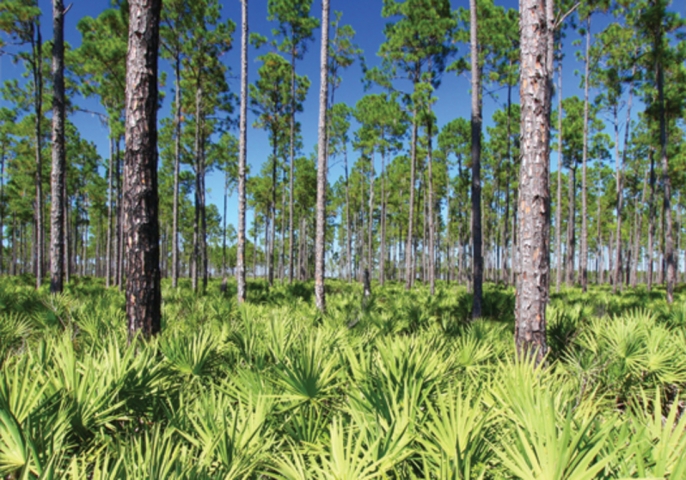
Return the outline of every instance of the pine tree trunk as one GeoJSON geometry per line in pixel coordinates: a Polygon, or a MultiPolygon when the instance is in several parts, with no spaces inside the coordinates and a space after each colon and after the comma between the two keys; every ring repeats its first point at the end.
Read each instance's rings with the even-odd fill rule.
{"type": "Polygon", "coordinates": [[[546,335],[546,307],[548,298],[550,214],[549,169],[549,155],[551,75],[552,62],[548,61],[549,45],[548,36],[552,35],[552,22],[545,0],[520,0],[521,67],[520,76],[521,120],[521,164],[519,176],[518,225],[518,247],[515,318],[515,342],[519,356],[533,356],[539,364],[547,352],[546,335]]]}
{"type": "Polygon", "coordinates": [[[477,35],[477,0],[470,0],[470,38],[471,60],[471,87],[472,91],[471,102],[471,149],[472,171],[471,194],[472,220],[472,244],[473,258],[472,269],[473,291],[472,318],[476,319],[482,317],[482,295],[483,273],[482,238],[481,211],[481,135],[482,125],[480,97],[481,89],[480,71],[478,53],[479,49],[477,35]]]}
{"type": "Polygon", "coordinates": [[[589,90],[590,50],[591,36],[590,32],[591,22],[591,15],[589,14],[587,18],[586,27],[585,64],[584,89],[584,115],[583,138],[582,169],[582,216],[581,235],[580,258],[580,279],[583,293],[587,291],[588,279],[587,264],[588,266],[588,220],[587,197],[587,172],[588,150],[589,112],[589,90]]]}
{"type": "Polygon", "coordinates": [[[247,93],[248,72],[247,63],[248,35],[248,0],[241,0],[242,23],[241,30],[241,82],[239,144],[238,185],[239,209],[238,215],[237,250],[237,266],[236,270],[237,288],[237,298],[239,303],[245,302],[246,296],[245,240],[246,236],[246,166],[247,144],[247,93]]]}
{"type": "Polygon", "coordinates": [[[324,284],[325,276],[325,242],[326,208],[327,169],[326,146],[326,117],[328,90],[328,48],[329,18],[329,0],[322,0],[322,19],[321,24],[322,30],[320,60],[320,81],[319,104],[318,139],[317,193],[316,200],[316,225],[315,248],[315,298],[317,307],[320,312],[324,313],[326,309],[326,304],[324,284]]]}
{"type": "Polygon", "coordinates": [[[655,186],[656,181],[654,155],[654,148],[651,147],[649,151],[650,167],[650,184],[649,207],[649,212],[648,216],[649,220],[648,241],[648,247],[647,286],[648,291],[652,291],[654,258],[655,220],[656,209],[655,202],[655,186]]]}
{"type": "Polygon", "coordinates": [[[381,211],[380,226],[381,230],[380,239],[379,273],[379,282],[382,287],[384,285],[386,274],[386,224],[386,215],[387,197],[385,183],[385,150],[382,150],[381,155],[381,211]]]}
{"type": "Polygon", "coordinates": [[[642,210],[644,205],[645,205],[648,180],[647,171],[644,177],[641,203],[635,205],[635,223],[633,251],[633,258],[631,272],[631,287],[636,288],[638,281],[638,265],[640,261],[641,247],[642,226],[643,214],[642,210]]]}
{"type": "Polygon", "coordinates": [[[178,224],[179,214],[179,177],[180,165],[181,143],[181,93],[180,78],[181,62],[179,53],[177,52],[175,60],[175,66],[174,70],[175,78],[175,139],[173,191],[172,224],[172,288],[177,288],[179,275],[178,268],[178,232],[179,228],[178,224]]]}
{"type": "Polygon", "coordinates": [[[566,239],[566,249],[565,253],[566,263],[566,282],[568,286],[573,286],[575,279],[575,270],[574,266],[576,241],[575,234],[575,219],[576,205],[575,201],[576,181],[576,165],[569,167],[568,198],[568,215],[566,239]]]}
{"type": "Polygon", "coordinates": [[[435,295],[435,228],[433,204],[434,204],[433,175],[432,134],[432,120],[430,119],[427,126],[428,156],[428,183],[429,189],[428,202],[428,213],[429,245],[429,258],[428,263],[430,290],[431,295],[435,295]]]}
{"type": "Polygon", "coordinates": [[[51,204],[51,218],[50,257],[51,271],[50,292],[54,294],[62,292],[63,286],[64,235],[64,224],[63,220],[65,199],[63,198],[66,166],[65,153],[65,96],[64,73],[64,8],[62,0],[53,0],[53,33],[52,66],[53,85],[52,142],[51,204]]]}
{"type": "Polygon", "coordinates": [[[347,147],[344,152],[344,165],[345,183],[346,205],[346,244],[347,266],[347,279],[349,283],[352,279],[353,275],[352,242],[352,230],[350,212],[350,204],[349,181],[347,155],[347,147]]]}
{"type": "Polygon", "coordinates": [[[34,268],[36,276],[36,288],[40,288],[43,280],[44,248],[42,174],[42,130],[41,126],[43,95],[42,56],[42,40],[40,27],[36,22],[31,25],[32,31],[33,63],[34,97],[34,110],[35,162],[36,170],[34,176],[36,193],[34,209],[34,219],[35,223],[34,234],[35,241],[34,246],[34,257],[35,261],[34,268]]]}
{"type": "Polygon", "coordinates": [[[295,44],[291,51],[291,88],[290,93],[291,97],[290,131],[289,160],[290,167],[289,184],[289,283],[293,283],[294,270],[293,266],[294,256],[293,240],[294,228],[294,162],[295,140],[295,128],[296,78],[295,65],[296,57],[295,44]]]}
{"type": "Polygon", "coordinates": [[[369,183],[368,214],[367,237],[367,250],[366,267],[371,275],[373,268],[373,255],[374,251],[373,246],[373,223],[374,201],[374,177],[375,173],[374,164],[374,152],[372,152],[370,158],[370,169],[368,177],[369,183]]]}
{"type": "Polygon", "coordinates": [[[413,119],[411,145],[411,156],[409,200],[408,231],[408,235],[406,239],[405,258],[405,289],[409,291],[412,287],[414,282],[413,269],[413,259],[412,255],[413,241],[414,210],[415,204],[416,163],[417,141],[417,112],[415,107],[413,114],[413,119]]]}
{"type": "Polygon", "coordinates": [[[161,0],[129,0],[129,35],[127,59],[126,104],[126,150],[124,166],[124,184],[123,207],[125,214],[126,262],[126,308],[130,341],[139,330],[146,338],[160,331],[161,292],[160,287],[157,169],[157,70],[161,0]]]}
{"type": "Polygon", "coordinates": [[[557,159],[557,194],[556,217],[556,263],[557,267],[556,276],[556,292],[559,293],[562,279],[562,272],[564,267],[563,263],[562,246],[562,168],[563,164],[562,147],[563,134],[562,129],[563,106],[562,99],[562,82],[563,78],[562,73],[563,63],[560,59],[558,62],[558,89],[557,93],[558,107],[558,124],[557,128],[558,132],[557,159]]]}
{"type": "Polygon", "coordinates": [[[673,226],[671,207],[671,179],[669,175],[669,171],[667,147],[667,132],[665,106],[664,91],[664,74],[662,65],[658,62],[657,69],[657,82],[659,101],[660,131],[661,165],[662,163],[662,183],[664,195],[663,200],[664,242],[664,261],[666,272],[666,292],[667,302],[671,305],[674,301],[674,289],[676,281],[676,265],[674,253],[673,226]]]}

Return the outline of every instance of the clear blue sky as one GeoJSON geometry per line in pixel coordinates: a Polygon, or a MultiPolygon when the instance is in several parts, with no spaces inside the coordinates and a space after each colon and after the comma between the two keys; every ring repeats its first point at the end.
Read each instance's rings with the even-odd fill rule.
{"type": "MultiPolygon", "coordinates": [[[[357,33],[356,41],[363,50],[368,66],[377,65],[380,59],[375,55],[384,39],[383,30],[386,20],[381,17],[381,0],[331,0],[331,9],[343,11],[342,21],[351,25],[357,33]]],[[[312,84],[304,106],[304,112],[297,117],[302,126],[304,146],[302,154],[308,154],[313,151],[316,141],[318,115],[319,61],[320,30],[318,29],[305,57],[298,65],[298,73],[308,75],[312,84]]],[[[454,74],[446,74],[438,91],[435,110],[440,126],[457,117],[469,117],[470,102],[469,81],[467,76],[458,77],[454,74]]],[[[66,18],[65,27],[66,40],[75,49],[82,40],[75,24],[85,16],[96,16],[111,5],[108,0],[75,0],[66,18]]],[[[94,142],[104,159],[108,156],[107,130],[96,118],[83,113],[74,113],[71,118],[80,130],[83,137],[94,142]]],[[[337,101],[353,105],[365,94],[361,80],[360,64],[355,64],[342,74],[343,82],[337,93],[337,101]]],[[[566,46],[564,96],[580,95],[580,78],[575,72],[583,68],[575,58],[574,51],[579,48],[570,45],[579,34],[569,31],[566,46]]],[[[258,172],[269,153],[268,138],[265,132],[254,128],[248,128],[248,161],[253,172],[258,172]]],[[[249,27],[251,32],[258,32],[271,38],[271,30],[276,23],[267,21],[267,0],[250,0],[249,27]]],[[[209,173],[207,181],[209,202],[222,206],[222,179],[218,173],[209,173]]],[[[13,64],[8,57],[0,57],[0,81],[20,77],[23,71],[22,64],[13,64]]],[[[238,28],[233,49],[221,59],[231,68],[234,77],[238,76],[240,41],[238,28]]],[[[221,0],[223,17],[232,19],[240,26],[240,0],[221,0]]],[[[38,0],[43,11],[42,30],[44,39],[51,39],[51,0],[38,0]]],[[[249,54],[249,81],[254,82],[259,64],[256,59],[260,52],[251,47],[249,54]]],[[[489,125],[492,113],[499,107],[494,99],[486,97],[484,101],[484,116],[485,126],[489,125]]],[[[235,225],[237,218],[237,201],[235,194],[229,203],[228,222],[235,225]]],[[[86,109],[102,111],[96,99],[77,99],[76,103],[86,109]]],[[[172,95],[170,84],[169,91],[159,115],[159,119],[169,116],[172,95]]],[[[329,179],[332,184],[342,171],[342,166],[333,159],[329,179]]],[[[612,19],[598,16],[593,29],[597,32],[612,19]]],[[[518,8],[517,0],[496,0],[496,4],[509,8],[518,8]]],[[[452,8],[468,7],[468,0],[452,0],[452,8]]],[[[229,80],[231,90],[239,93],[239,78],[233,78],[229,80]]],[[[313,16],[321,16],[321,2],[316,0],[313,6],[313,16]]],[[[169,64],[161,58],[160,69],[169,71],[169,64]]],[[[249,113],[249,127],[255,119],[249,113]]],[[[462,53],[466,52],[467,45],[461,47],[462,53]]],[[[683,16],[685,6],[681,4],[680,8],[683,16]]],[[[353,152],[350,164],[356,160],[353,152]]],[[[553,153],[553,168],[557,162],[553,153]]],[[[518,102],[516,90],[513,101],[518,102]]],[[[504,93],[498,102],[504,102],[504,93]]]]}

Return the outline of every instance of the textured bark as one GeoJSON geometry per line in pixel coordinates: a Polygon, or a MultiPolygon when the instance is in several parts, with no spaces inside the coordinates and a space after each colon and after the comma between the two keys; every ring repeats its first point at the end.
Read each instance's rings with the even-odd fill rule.
{"type": "Polygon", "coordinates": [[[347,267],[347,279],[350,283],[352,279],[353,270],[352,259],[352,229],[350,213],[350,204],[349,181],[347,155],[347,148],[344,153],[344,166],[345,182],[346,204],[346,222],[347,226],[346,231],[346,245],[347,267]]]}
{"type": "Polygon", "coordinates": [[[39,26],[36,22],[31,25],[32,31],[32,48],[33,58],[32,63],[34,86],[34,111],[35,119],[34,128],[35,166],[34,181],[36,192],[34,211],[34,269],[36,276],[36,287],[39,288],[42,284],[43,277],[44,249],[43,210],[42,175],[42,131],[41,124],[43,97],[42,54],[42,38],[39,26]]]}
{"type": "Polygon", "coordinates": [[[558,124],[557,128],[558,132],[557,159],[557,194],[556,217],[556,290],[559,294],[562,277],[562,272],[564,267],[563,263],[562,248],[562,167],[563,163],[562,148],[562,118],[563,114],[562,93],[562,82],[563,78],[562,73],[562,61],[558,61],[558,87],[557,91],[558,109],[558,124]]]}
{"type": "Polygon", "coordinates": [[[127,60],[126,91],[126,149],[124,167],[124,190],[123,201],[126,253],[126,310],[130,340],[138,331],[147,337],[159,333],[161,299],[159,261],[159,238],[157,172],[157,117],[158,96],[157,87],[159,31],[161,0],[129,0],[130,20],[127,60]]]}
{"type": "Polygon", "coordinates": [[[179,185],[180,155],[181,145],[181,93],[180,78],[181,62],[180,55],[177,50],[174,67],[175,83],[175,139],[173,191],[172,220],[172,287],[177,289],[179,276],[178,267],[178,247],[179,185]]]}
{"type": "Polygon", "coordinates": [[[587,196],[587,175],[589,116],[589,88],[590,50],[591,36],[590,32],[591,22],[591,17],[589,13],[586,28],[585,61],[584,90],[584,118],[583,133],[582,168],[582,217],[581,234],[580,257],[580,279],[583,292],[587,292],[588,278],[588,219],[587,196]]]}
{"type": "Polygon", "coordinates": [[[320,312],[324,313],[326,309],[326,304],[324,284],[325,276],[325,242],[326,208],[327,169],[326,146],[326,123],[328,88],[328,44],[329,22],[329,0],[322,0],[322,32],[320,56],[320,81],[319,104],[318,139],[317,195],[316,200],[316,223],[315,246],[315,298],[317,307],[320,312]]]}
{"type": "Polygon", "coordinates": [[[236,274],[238,303],[245,302],[246,296],[245,245],[246,231],[246,165],[247,143],[247,92],[248,70],[247,66],[248,32],[248,0],[241,0],[242,23],[241,32],[241,87],[240,110],[239,141],[238,188],[239,205],[237,241],[237,263],[236,274]]]}
{"type": "Polygon", "coordinates": [[[429,246],[428,270],[431,296],[435,294],[435,232],[434,211],[433,207],[434,201],[433,178],[433,166],[432,143],[432,120],[430,119],[427,126],[428,156],[428,185],[429,189],[428,196],[428,212],[429,246]]]}
{"type": "Polygon", "coordinates": [[[416,164],[417,138],[417,115],[416,110],[413,113],[413,120],[411,146],[411,156],[409,204],[408,227],[408,235],[406,239],[405,258],[405,277],[406,275],[405,289],[410,290],[414,284],[413,265],[413,256],[412,254],[413,240],[414,209],[415,201],[416,164]]]}
{"type": "Polygon", "coordinates": [[[64,71],[64,8],[62,0],[53,0],[53,38],[52,61],[53,90],[52,121],[52,162],[51,185],[51,232],[50,261],[51,269],[50,292],[54,294],[62,292],[63,288],[64,240],[65,235],[63,218],[64,212],[64,188],[66,164],[65,153],[65,94],[64,71]]]}
{"type": "Polygon", "coordinates": [[[651,146],[649,153],[650,168],[649,172],[650,178],[649,212],[648,215],[649,220],[648,237],[648,249],[647,282],[647,288],[650,292],[652,289],[653,277],[653,266],[655,230],[655,213],[655,188],[656,178],[655,171],[654,150],[651,146]]]}
{"type": "MultiPolygon", "coordinates": [[[[105,277],[106,277],[106,287],[111,287],[112,265],[113,228],[113,199],[114,201],[113,190],[114,144],[113,133],[110,127],[110,157],[108,171],[108,194],[107,229],[106,252],[105,277]]],[[[66,233],[68,230],[64,229],[66,233]]]]}
{"type": "Polygon", "coordinates": [[[671,180],[669,174],[669,169],[667,149],[667,132],[665,106],[664,91],[664,72],[661,64],[658,62],[657,73],[657,82],[659,101],[661,162],[662,170],[663,200],[664,242],[664,270],[666,270],[666,297],[669,304],[674,303],[674,289],[676,281],[676,265],[674,252],[673,225],[671,206],[671,180]]]}
{"type": "Polygon", "coordinates": [[[515,343],[519,356],[533,356],[538,364],[547,352],[546,336],[546,307],[548,298],[550,214],[549,169],[550,101],[551,65],[548,61],[548,36],[552,35],[551,22],[545,0],[520,0],[521,69],[520,75],[521,123],[521,163],[519,176],[518,227],[518,247],[515,318],[515,343]]]}
{"type": "Polygon", "coordinates": [[[477,17],[477,11],[476,0],[470,0],[470,37],[471,59],[471,151],[472,171],[471,194],[472,222],[472,251],[473,255],[472,270],[473,291],[472,318],[480,318],[482,314],[482,295],[483,273],[482,238],[481,211],[481,141],[482,121],[480,97],[481,84],[478,58],[477,17]]]}
{"type": "Polygon", "coordinates": [[[576,240],[575,218],[576,208],[575,194],[576,190],[576,166],[572,166],[569,170],[568,191],[568,214],[566,238],[565,265],[566,277],[566,282],[568,286],[573,286],[575,279],[575,271],[574,267],[576,240]]]}
{"type": "Polygon", "coordinates": [[[289,268],[289,283],[293,283],[294,269],[294,247],[293,243],[294,225],[294,164],[295,142],[295,131],[296,75],[295,68],[296,54],[295,45],[291,52],[291,112],[290,116],[289,161],[290,172],[289,177],[289,268]]]}

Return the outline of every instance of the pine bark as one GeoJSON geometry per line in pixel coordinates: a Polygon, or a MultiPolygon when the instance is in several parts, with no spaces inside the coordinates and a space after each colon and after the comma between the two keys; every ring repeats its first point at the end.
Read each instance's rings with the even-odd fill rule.
{"type": "Polygon", "coordinates": [[[562,60],[558,60],[558,89],[557,93],[558,107],[558,124],[557,128],[558,132],[557,159],[557,194],[556,217],[556,264],[557,268],[556,275],[556,290],[559,294],[562,278],[562,273],[564,266],[562,251],[562,168],[563,164],[562,143],[563,138],[562,125],[563,108],[562,99],[562,60]]]}
{"type": "Polygon", "coordinates": [[[42,174],[42,129],[41,125],[43,98],[42,47],[42,37],[38,23],[32,23],[32,42],[33,58],[32,62],[34,85],[34,112],[35,162],[36,170],[34,174],[34,180],[36,192],[34,211],[34,220],[35,224],[34,233],[34,269],[36,276],[36,287],[40,288],[43,280],[44,248],[42,174]]]}
{"type": "Polygon", "coordinates": [[[587,196],[587,172],[588,150],[589,114],[589,92],[590,50],[591,36],[590,32],[591,22],[591,17],[589,13],[586,28],[585,61],[584,92],[584,114],[583,137],[582,162],[582,217],[581,234],[580,257],[580,280],[583,293],[587,291],[588,279],[588,219],[587,196]]]}
{"type": "Polygon", "coordinates": [[[471,194],[472,218],[472,250],[473,254],[472,273],[473,289],[472,318],[476,319],[482,317],[482,296],[483,274],[481,207],[481,137],[482,123],[480,103],[480,91],[481,85],[478,52],[479,48],[478,43],[477,9],[476,0],[470,0],[470,31],[471,65],[471,149],[472,171],[471,194]]]}
{"type": "Polygon", "coordinates": [[[51,270],[50,293],[55,294],[63,291],[64,229],[64,188],[66,163],[65,156],[65,95],[64,72],[64,6],[62,0],[53,0],[53,37],[52,60],[53,91],[52,120],[52,162],[51,185],[51,239],[50,258],[51,270]]]}
{"type": "Polygon", "coordinates": [[[521,69],[520,75],[521,123],[521,163],[519,176],[518,225],[518,247],[515,318],[515,343],[519,356],[533,356],[539,364],[547,352],[546,335],[546,308],[548,297],[550,214],[549,169],[550,103],[552,62],[548,62],[549,38],[552,33],[552,19],[545,0],[520,0],[521,69]]]}
{"type": "Polygon", "coordinates": [[[326,304],[324,284],[325,276],[325,242],[326,208],[327,169],[326,146],[326,124],[328,88],[328,45],[329,23],[329,0],[322,0],[322,31],[320,57],[320,80],[319,103],[318,142],[317,190],[316,201],[316,225],[315,248],[315,298],[317,307],[320,312],[324,313],[326,309],[326,304]]]}
{"type": "Polygon", "coordinates": [[[238,189],[239,204],[237,242],[237,266],[236,270],[237,288],[238,303],[244,302],[246,298],[246,275],[245,260],[246,218],[246,166],[247,144],[247,89],[248,74],[247,63],[248,35],[248,0],[241,0],[242,23],[241,30],[241,86],[240,109],[239,142],[238,189]]]}
{"type": "Polygon", "coordinates": [[[410,188],[409,193],[408,235],[406,239],[405,258],[405,277],[406,275],[405,289],[409,291],[412,287],[414,282],[413,255],[412,256],[413,238],[414,212],[415,198],[416,168],[417,134],[418,125],[417,124],[417,114],[416,109],[413,112],[413,120],[411,146],[410,188]]]}
{"type": "Polygon", "coordinates": [[[161,300],[159,258],[158,194],[157,183],[157,120],[158,94],[157,88],[158,70],[159,27],[161,0],[129,0],[130,15],[126,83],[126,149],[124,167],[124,190],[123,201],[126,253],[126,309],[130,339],[139,331],[147,338],[159,332],[161,300]]]}
{"type": "Polygon", "coordinates": [[[175,82],[175,138],[173,192],[172,219],[172,287],[177,289],[179,276],[178,265],[178,244],[179,190],[180,155],[181,145],[181,93],[180,78],[181,62],[180,55],[177,51],[174,68],[175,82]]]}

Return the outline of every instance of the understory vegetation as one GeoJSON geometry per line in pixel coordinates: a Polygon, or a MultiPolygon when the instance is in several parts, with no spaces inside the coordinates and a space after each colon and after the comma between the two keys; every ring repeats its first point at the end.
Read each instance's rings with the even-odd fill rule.
{"type": "Polygon", "coordinates": [[[406,293],[401,285],[376,286],[372,297],[364,299],[360,285],[334,281],[327,283],[328,314],[322,316],[314,306],[311,283],[269,286],[257,280],[248,284],[248,304],[238,307],[232,287],[222,293],[219,282],[211,282],[207,296],[196,297],[182,281],[178,290],[164,284],[162,334],[152,340],[128,342],[123,294],[97,280],[76,279],[57,297],[34,289],[30,277],[0,278],[0,476],[6,478],[140,479],[211,478],[337,479],[412,478],[460,479],[479,478],[564,479],[621,478],[686,478],[686,417],[683,413],[686,381],[686,299],[682,290],[672,308],[664,302],[664,291],[631,290],[613,296],[608,287],[595,287],[585,294],[574,288],[552,296],[548,312],[548,340],[551,350],[545,366],[537,370],[525,361],[514,361],[514,290],[491,284],[485,287],[483,319],[470,323],[471,296],[464,287],[439,283],[434,297],[423,286],[406,293]]]}

